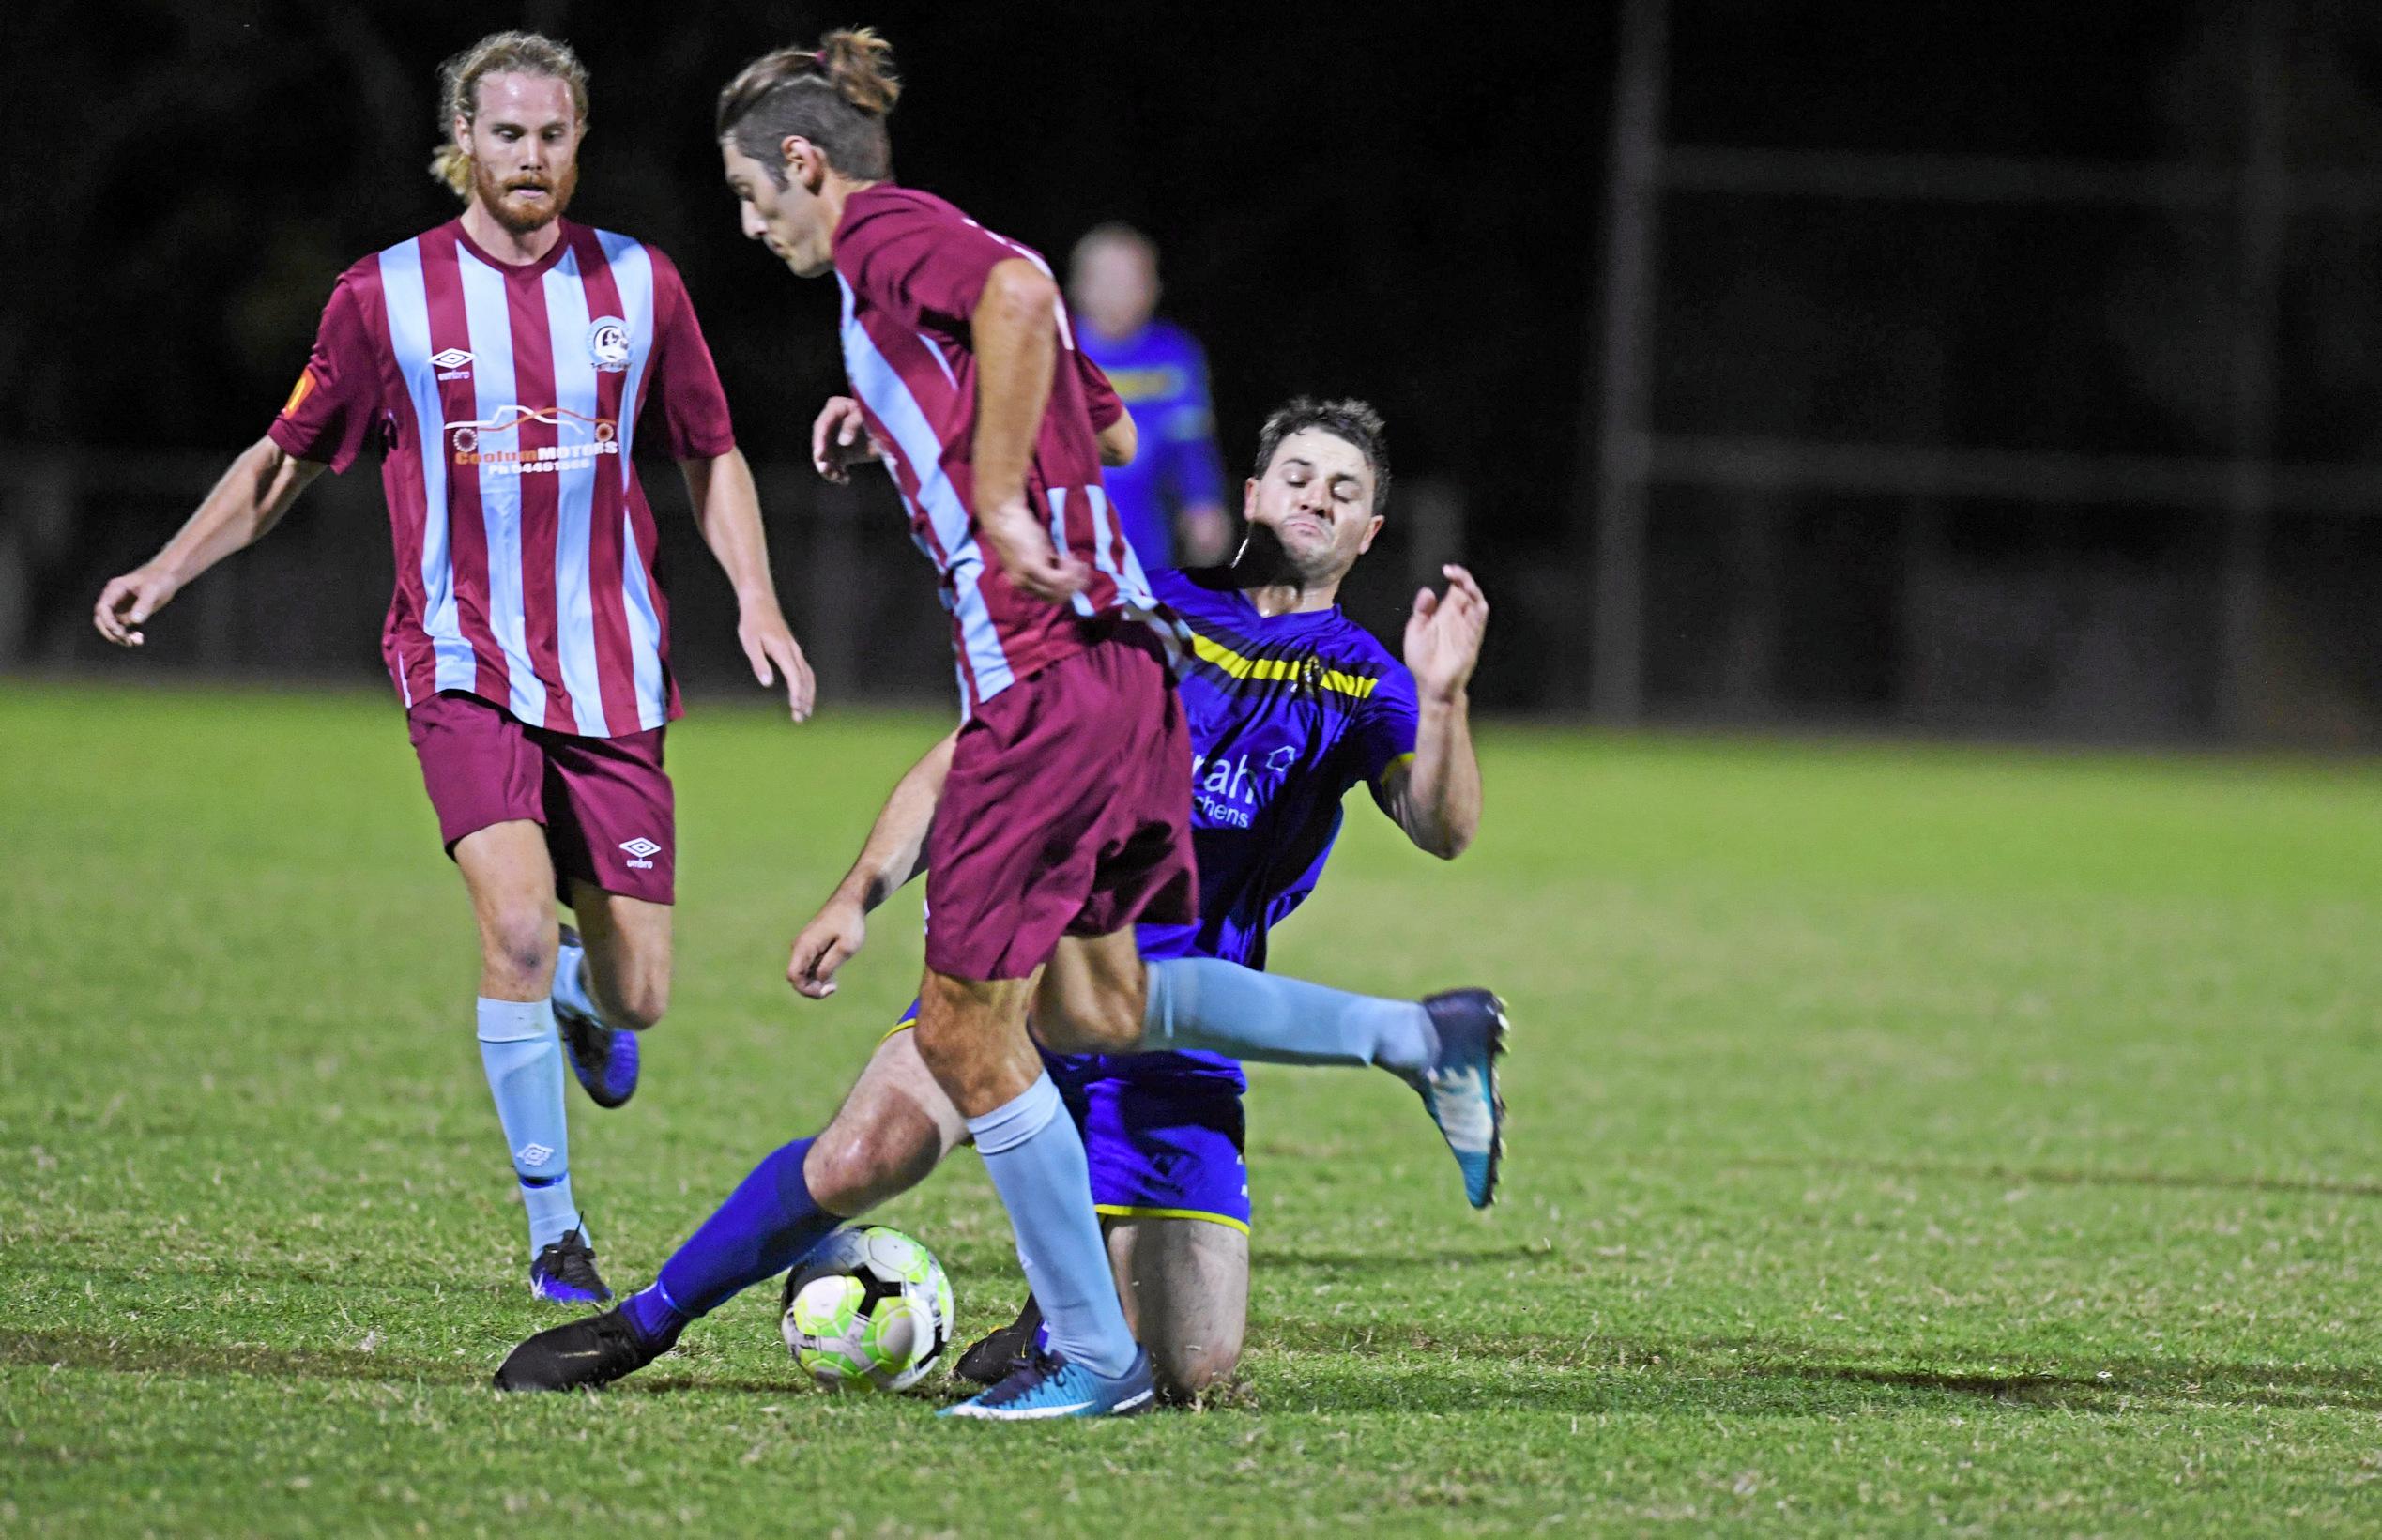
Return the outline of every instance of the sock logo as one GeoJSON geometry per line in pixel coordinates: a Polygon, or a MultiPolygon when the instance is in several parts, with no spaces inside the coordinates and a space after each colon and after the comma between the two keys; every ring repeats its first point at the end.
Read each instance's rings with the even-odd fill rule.
{"type": "Polygon", "coordinates": [[[515,1159],[524,1165],[533,1168],[540,1167],[554,1156],[555,1151],[542,1143],[530,1142],[515,1152],[515,1159]]]}
{"type": "Polygon", "coordinates": [[[647,870],[651,868],[653,863],[649,858],[661,851],[662,846],[643,837],[637,837],[620,844],[618,847],[629,855],[628,866],[633,869],[647,870]]]}

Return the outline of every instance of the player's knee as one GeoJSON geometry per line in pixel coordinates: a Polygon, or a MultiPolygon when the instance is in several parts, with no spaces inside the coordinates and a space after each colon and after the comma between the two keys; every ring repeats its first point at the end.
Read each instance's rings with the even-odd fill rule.
{"type": "Polygon", "coordinates": [[[665,969],[630,969],[613,991],[614,999],[606,1002],[610,1008],[607,1014],[619,1025],[634,1030],[643,1030],[657,1025],[666,1013],[670,999],[670,979],[665,969]]]}
{"type": "Polygon", "coordinates": [[[1065,1053],[1125,1053],[1139,1047],[1143,1030],[1141,1002],[1138,996],[1115,989],[1087,987],[1046,992],[1038,1001],[1034,1024],[1037,1035],[1052,1051],[1065,1053]]]}
{"type": "Polygon", "coordinates": [[[844,1129],[833,1125],[815,1142],[803,1164],[804,1180],[814,1200],[830,1212],[852,1219],[916,1184],[934,1166],[931,1129],[922,1140],[905,1120],[889,1120],[883,1124],[844,1129]]]}
{"type": "Polygon", "coordinates": [[[549,906],[526,904],[509,906],[485,919],[482,925],[483,967],[492,977],[512,985],[536,988],[550,983],[558,942],[558,928],[549,906]]]}
{"type": "Polygon", "coordinates": [[[1161,1397],[1171,1403],[1188,1402],[1229,1382],[1236,1371],[1243,1350],[1242,1333],[1202,1332],[1207,1340],[1199,1342],[1168,1342],[1153,1347],[1152,1367],[1161,1397]]]}

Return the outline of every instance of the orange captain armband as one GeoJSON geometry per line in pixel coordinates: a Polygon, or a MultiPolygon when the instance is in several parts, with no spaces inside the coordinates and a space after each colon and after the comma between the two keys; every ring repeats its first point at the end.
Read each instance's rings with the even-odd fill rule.
{"type": "Polygon", "coordinates": [[[279,415],[285,419],[293,415],[316,388],[317,380],[310,365],[301,373],[279,415]]]}

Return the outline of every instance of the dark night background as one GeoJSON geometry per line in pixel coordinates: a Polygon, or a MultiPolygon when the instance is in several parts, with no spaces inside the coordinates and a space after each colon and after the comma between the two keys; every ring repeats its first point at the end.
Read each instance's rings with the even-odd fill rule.
{"type": "MultiPolygon", "coordinates": [[[[1209,345],[1227,459],[1237,472],[1265,410],[1293,390],[1365,394],[1387,413],[1400,478],[1461,496],[1467,553],[1499,606],[1479,694],[1504,708],[1577,709],[1592,582],[1597,375],[1617,26],[1608,7],[626,6],[531,6],[38,5],[11,19],[0,354],[0,448],[11,447],[21,618],[0,662],[97,662],[84,616],[99,583],[164,538],[215,465],[258,435],[289,388],[338,270],[456,209],[427,174],[435,63],[489,29],[528,24],[569,38],[593,71],[594,124],[573,215],[661,244],[684,270],[756,464],[801,465],[809,414],[840,383],[830,284],[800,284],[738,234],[708,127],[716,87],[752,53],[857,21],[894,40],[907,88],[893,123],[897,173],[1056,258],[1101,219],[1138,222],[1165,251],[1166,311],[1209,345]],[[104,470],[163,455],[172,466],[115,496],[104,470]]],[[[2010,497],[1881,487],[1656,485],[1649,496],[1645,682],[1653,716],[2174,740],[2226,737],[2340,744],[2382,739],[2382,657],[2370,618],[2382,546],[2355,476],[2297,508],[2286,487],[2261,534],[2255,710],[2226,716],[2213,650],[2225,512],[2206,499],[2010,497]]],[[[1907,200],[1674,190],[1661,198],[1650,415],[1657,434],[1939,450],[2222,459],[2239,425],[2228,376],[2241,244],[2230,204],[1907,200]]],[[[2224,179],[2244,156],[2247,0],[2080,7],[1681,0],[1671,8],[1666,138],[1674,145],[2199,168],[2224,179]]],[[[2382,451],[2381,221],[2362,187],[2382,152],[2382,13],[2339,0],[2282,0],[2280,120],[2289,176],[2326,194],[2285,214],[2270,327],[2275,461],[2365,475],[2382,451]]],[[[389,562],[368,470],[252,553],[239,613],[215,625],[214,665],[367,675],[389,562]]],[[[888,564],[885,640],[841,665],[856,689],[939,688],[926,572],[888,564]]],[[[674,550],[678,645],[690,680],[714,677],[723,655],[706,561],[674,550]]],[[[772,534],[797,633],[806,632],[804,487],[789,471],[771,479],[772,534]]],[[[1397,624],[1403,571],[1388,548],[1354,607],[1381,628],[1397,624]]],[[[889,511],[869,524],[868,561],[900,544],[889,511]]],[[[665,504],[676,479],[656,465],[646,484],[665,504]]]]}

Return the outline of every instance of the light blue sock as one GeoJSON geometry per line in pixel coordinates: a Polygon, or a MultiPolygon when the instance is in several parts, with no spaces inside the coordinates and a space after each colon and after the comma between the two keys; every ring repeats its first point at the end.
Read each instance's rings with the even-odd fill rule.
{"type": "Polygon", "coordinates": [[[586,986],[584,976],[586,954],[584,948],[565,944],[558,949],[553,988],[553,1001],[556,1007],[581,1018],[610,1027],[586,986]]]}
{"type": "Polygon", "coordinates": [[[1439,1049],[1438,1035],[1427,1010],[1417,1002],[1359,996],[1207,957],[1148,961],[1143,1050],[1202,1050],[1248,1060],[1302,1065],[1375,1065],[1412,1077],[1434,1064],[1439,1049]]]}
{"type": "Polygon", "coordinates": [[[520,1183],[528,1219],[531,1258],[576,1227],[586,1235],[570,1185],[562,1054],[550,1001],[518,1002],[481,998],[478,1001],[478,1032],[483,1066],[520,1183]]]}
{"type": "Polygon", "coordinates": [[[1051,1078],[1046,1072],[1020,1096],[987,1114],[967,1120],[978,1151],[1013,1222],[1021,1264],[1050,1329],[1050,1341],[1057,1351],[1107,1379],[1122,1377],[1138,1350],[1125,1320],[1092,1197],[1083,1142],[1051,1078]]]}

